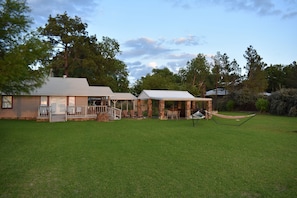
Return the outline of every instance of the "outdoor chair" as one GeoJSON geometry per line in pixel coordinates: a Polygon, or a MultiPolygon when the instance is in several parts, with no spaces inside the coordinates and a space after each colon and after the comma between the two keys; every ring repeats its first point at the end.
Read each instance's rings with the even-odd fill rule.
{"type": "Polygon", "coordinates": [[[40,115],[48,115],[48,110],[47,106],[41,106],[40,109],[40,115]]]}
{"type": "Polygon", "coordinates": [[[170,116],[171,119],[179,119],[180,115],[180,111],[176,110],[167,110],[166,112],[167,120],[170,116]]]}
{"type": "Polygon", "coordinates": [[[75,114],[75,107],[73,106],[69,106],[67,110],[69,115],[71,115],[75,114]]]}
{"type": "Polygon", "coordinates": [[[76,114],[81,114],[82,110],[81,107],[77,107],[76,110],[76,114]]]}

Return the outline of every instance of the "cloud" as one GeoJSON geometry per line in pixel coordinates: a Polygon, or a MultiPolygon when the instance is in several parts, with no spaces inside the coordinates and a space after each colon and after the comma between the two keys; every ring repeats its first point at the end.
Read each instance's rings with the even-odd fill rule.
{"type": "Polygon", "coordinates": [[[191,9],[191,8],[193,5],[193,1],[191,0],[165,0],[168,2],[172,3],[174,7],[180,7],[184,9],[191,9]]]}
{"type": "Polygon", "coordinates": [[[181,68],[186,68],[184,67],[188,64],[186,63],[190,60],[182,59],[181,60],[175,61],[173,61],[167,62],[166,67],[170,69],[169,70],[173,72],[174,73],[178,73],[181,68]]]}
{"type": "Polygon", "coordinates": [[[201,45],[205,43],[204,41],[200,41],[202,40],[196,36],[192,35],[189,35],[185,37],[181,37],[173,39],[172,42],[177,45],[193,46],[201,45]]]}
{"type": "Polygon", "coordinates": [[[143,37],[131,40],[126,41],[121,45],[124,49],[122,47],[122,54],[118,57],[123,60],[127,66],[129,74],[129,80],[132,84],[138,79],[152,72],[152,69],[157,68],[162,68],[167,67],[171,72],[178,73],[179,69],[186,66],[187,62],[191,60],[197,56],[197,54],[185,53],[179,50],[170,48],[171,44],[178,45],[199,45],[197,37],[193,36],[187,36],[185,37],[181,37],[177,39],[171,39],[167,40],[163,39],[154,40],[149,38],[143,37]],[[149,59],[149,62],[145,63],[143,62],[149,59]],[[136,60],[138,61],[131,62],[131,60],[136,60]]]}
{"type": "Polygon", "coordinates": [[[162,46],[163,40],[154,40],[147,38],[146,38],[142,37],[144,38],[132,39],[134,40],[129,40],[123,43],[123,47],[127,49],[128,50],[123,51],[122,55],[121,56],[122,58],[143,57],[141,58],[151,57],[149,58],[161,56],[169,52],[174,51],[174,50],[167,48],[166,48],[162,46]]]}
{"type": "Polygon", "coordinates": [[[165,58],[164,56],[163,62],[164,60],[166,61],[160,64],[159,65],[158,61],[152,61],[147,63],[143,63],[140,61],[131,62],[127,61],[125,63],[127,66],[128,71],[129,75],[129,80],[132,85],[138,79],[152,73],[152,69],[156,69],[156,68],[160,69],[166,67],[172,72],[174,73],[178,73],[180,69],[185,67],[187,64],[187,62],[191,60],[197,56],[196,54],[182,53],[184,54],[171,54],[169,53],[165,58]]]}
{"type": "Polygon", "coordinates": [[[173,60],[190,60],[196,57],[197,56],[196,54],[184,53],[179,54],[175,53],[177,54],[169,54],[165,57],[168,59],[173,60]]]}
{"type": "Polygon", "coordinates": [[[180,45],[191,46],[201,45],[204,41],[200,42],[198,38],[195,36],[185,36],[187,37],[182,37],[170,40],[167,41],[163,39],[155,40],[148,38],[143,37],[141,38],[126,41],[121,45],[124,49],[120,57],[124,59],[135,58],[139,58],[137,59],[144,58],[159,58],[174,59],[178,59],[193,58],[193,54],[179,54],[177,49],[169,48],[170,44],[180,45]]]}
{"type": "Polygon", "coordinates": [[[200,1],[194,0],[165,0],[170,3],[175,7],[180,7],[184,9],[191,9],[200,8],[204,6],[218,6],[225,7],[229,11],[235,11],[233,12],[242,11],[253,12],[261,16],[277,15],[285,19],[289,18],[293,18],[297,16],[297,0],[198,0],[200,1]]]}
{"type": "Polygon", "coordinates": [[[157,62],[156,62],[152,61],[154,62],[150,62],[149,61],[148,66],[155,69],[155,67],[156,69],[158,65],[157,62]]]}
{"type": "Polygon", "coordinates": [[[225,3],[223,4],[227,5],[227,9],[236,10],[243,10],[247,11],[254,12],[261,16],[267,16],[272,15],[279,16],[282,18],[292,18],[297,16],[297,1],[295,0],[282,0],[284,1],[276,0],[230,0],[221,0],[220,2],[225,3]]]}
{"type": "Polygon", "coordinates": [[[136,80],[141,78],[152,72],[152,67],[146,65],[139,61],[134,61],[136,62],[126,62],[124,63],[128,66],[127,67],[129,75],[129,80],[132,85],[136,80]]]}
{"type": "MultiPolygon", "coordinates": [[[[141,61],[136,61],[132,62],[128,61],[124,61],[127,66],[128,71],[129,75],[129,80],[132,85],[136,80],[141,78],[152,72],[152,69],[168,67],[167,68],[174,73],[178,73],[181,67],[182,68],[186,66],[187,62],[191,60],[197,56],[196,54],[191,54],[187,53],[181,54],[170,54],[170,53],[164,57],[163,62],[164,63],[159,63],[159,61],[152,61],[145,63],[141,61]]],[[[139,58],[138,58],[138,60],[144,60],[139,58]]]]}
{"type": "Polygon", "coordinates": [[[263,16],[268,15],[280,15],[282,11],[281,12],[280,8],[277,8],[277,5],[271,0],[248,0],[250,1],[244,0],[238,0],[230,1],[224,0],[224,4],[225,2],[227,6],[227,9],[236,10],[242,10],[255,12],[258,14],[263,16]]]}
{"type": "Polygon", "coordinates": [[[31,11],[31,15],[34,20],[36,26],[44,26],[47,21],[50,14],[54,17],[58,14],[62,14],[66,11],[71,17],[77,16],[81,18],[83,22],[88,22],[88,18],[90,18],[94,12],[100,2],[101,1],[92,0],[88,0],[86,3],[86,0],[27,0],[28,6],[30,7],[31,11]]]}
{"type": "Polygon", "coordinates": [[[285,19],[297,17],[297,11],[292,11],[294,12],[290,12],[288,13],[283,15],[283,19],[285,19]]]}

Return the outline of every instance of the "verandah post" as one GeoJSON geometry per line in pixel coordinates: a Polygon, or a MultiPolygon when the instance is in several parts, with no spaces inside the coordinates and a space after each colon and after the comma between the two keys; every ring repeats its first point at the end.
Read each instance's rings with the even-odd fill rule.
{"type": "Polygon", "coordinates": [[[191,101],[186,101],[185,116],[186,119],[189,119],[191,114],[191,101]]]}
{"type": "Polygon", "coordinates": [[[159,100],[159,119],[163,120],[164,118],[165,120],[165,115],[164,111],[165,105],[165,101],[163,100],[159,100]]]}

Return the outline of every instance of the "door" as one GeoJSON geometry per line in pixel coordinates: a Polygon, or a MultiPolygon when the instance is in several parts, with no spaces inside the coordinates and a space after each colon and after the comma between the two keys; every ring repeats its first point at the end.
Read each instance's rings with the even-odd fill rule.
{"type": "Polygon", "coordinates": [[[53,114],[65,114],[66,110],[67,102],[67,97],[50,97],[50,103],[51,109],[53,114]]]}

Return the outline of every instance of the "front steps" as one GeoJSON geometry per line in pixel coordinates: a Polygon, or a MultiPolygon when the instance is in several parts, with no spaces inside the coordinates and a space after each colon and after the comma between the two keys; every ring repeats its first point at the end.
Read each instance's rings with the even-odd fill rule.
{"type": "Polygon", "coordinates": [[[51,122],[65,122],[66,120],[66,115],[64,114],[52,114],[50,121],[51,122]]]}

